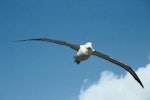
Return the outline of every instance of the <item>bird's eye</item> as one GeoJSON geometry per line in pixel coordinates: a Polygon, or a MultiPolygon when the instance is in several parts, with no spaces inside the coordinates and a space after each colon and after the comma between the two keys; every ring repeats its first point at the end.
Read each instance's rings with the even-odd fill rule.
{"type": "Polygon", "coordinates": [[[93,49],[91,47],[87,47],[88,51],[89,50],[93,49]]]}

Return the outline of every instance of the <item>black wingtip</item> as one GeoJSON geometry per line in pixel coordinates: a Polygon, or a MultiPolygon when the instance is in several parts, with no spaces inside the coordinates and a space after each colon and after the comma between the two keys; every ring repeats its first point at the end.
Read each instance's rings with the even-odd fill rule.
{"type": "Polygon", "coordinates": [[[38,40],[43,41],[48,39],[46,38],[36,38],[32,39],[20,40],[15,41],[13,42],[18,42],[31,41],[40,41],[38,40]]]}
{"type": "Polygon", "coordinates": [[[142,85],[143,90],[144,88],[144,86],[142,85]]]}
{"type": "Polygon", "coordinates": [[[17,40],[12,42],[22,42],[35,40],[36,39],[26,39],[24,40],[17,40]]]}
{"type": "Polygon", "coordinates": [[[139,83],[142,87],[144,90],[144,86],[140,80],[138,81],[139,83]]]}
{"type": "Polygon", "coordinates": [[[29,41],[40,40],[44,40],[46,38],[40,38],[36,39],[30,39],[22,40],[12,41],[15,42],[22,42],[29,41]]]}
{"type": "Polygon", "coordinates": [[[143,89],[144,87],[144,86],[141,81],[137,74],[135,73],[131,67],[127,67],[129,68],[131,72],[130,73],[134,78],[141,86],[143,89]],[[135,74],[132,74],[133,73],[135,74]]]}
{"type": "Polygon", "coordinates": [[[20,42],[29,41],[27,40],[17,40],[15,41],[12,42],[20,42]]]}

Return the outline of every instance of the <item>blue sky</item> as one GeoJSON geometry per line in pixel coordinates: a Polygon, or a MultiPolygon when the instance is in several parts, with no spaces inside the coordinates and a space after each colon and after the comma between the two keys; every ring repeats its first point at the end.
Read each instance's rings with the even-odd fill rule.
{"type": "Polygon", "coordinates": [[[119,75],[124,75],[125,71],[117,66],[107,61],[92,56],[90,59],[77,65],[73,62],[73,56],[77,53],[69,48],[57,45],[51,43],[35,42],[17,43],[12,41],[23,39],[42,37],[68,41],[69,42],[79,44],[83,44],[90,40],[93,44],[93,47],[98,51],[105,53],[132,66],[135,71],[140,67],[144,66],[149,63],[150,47],[150,2],[147,0],[80,0],[1,0],[0,3],[0,42],[1,47],[0,58],[0,99],[3,100],[64,100],[77,100],[81,88],[84,83],[84,80],[88,79],[89,80],[88,86],[99,79],[100,73],[106,70],[110,70],[119,75]]]}

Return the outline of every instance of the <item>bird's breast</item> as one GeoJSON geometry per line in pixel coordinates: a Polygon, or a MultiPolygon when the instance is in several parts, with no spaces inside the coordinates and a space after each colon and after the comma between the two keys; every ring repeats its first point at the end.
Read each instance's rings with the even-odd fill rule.
{"type": "Polygon", "coordinates": [[[81,61],[85,60],[89,58],[91,56],[92,52],[85,48],[80,48],[77,53],[76,56],[76,60],[81,61]]]}

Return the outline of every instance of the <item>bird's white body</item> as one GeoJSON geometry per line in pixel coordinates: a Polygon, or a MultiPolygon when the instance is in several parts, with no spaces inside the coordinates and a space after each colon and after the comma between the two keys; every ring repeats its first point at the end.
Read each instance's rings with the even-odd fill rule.
{"type": "Polygon", "coordinates": [[[80,63],[80,61],[82,61],[86,60],[91,56],[94,49],[92,47],[92,43],[90,42],[88,42],[84,45],[80,45],[80,49],[78,50],[76,55],[74,56],[75,62],[80,63]]]}

